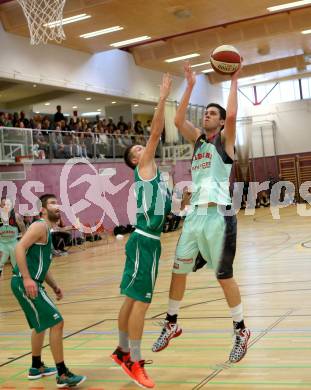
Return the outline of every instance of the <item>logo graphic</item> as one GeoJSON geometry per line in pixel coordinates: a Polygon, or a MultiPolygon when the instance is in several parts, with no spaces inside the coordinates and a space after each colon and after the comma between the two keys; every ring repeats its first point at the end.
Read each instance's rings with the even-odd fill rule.
{"type": "Polygon", "coordinates": [[[129,180],[127,180],[115,186],[109,179],[114,175],[116,171],[107,169],[105,175],[99,175],[94,166],[85,158],[80,159],[71,159],[66,162],[62,170],[60,178],[60,198],[62,205],[62,209],[71,223],[81,229],[86,233],[94,233],[101,226],[106,215],[112,220],[114,224],[119,225],[118,220],[112,205],[105,195],[107,194],[114,195],[123,189],[128,184],[129,180]],[[78,220],[77,215],[88,208],[93,205],[98,206],[103,212],[101,219],[95,226],[89,227],[85,226],[76,221],[78,220]],[[81,199],[73,205],[70,204],[68,193],[68,189],[75,188],[84,183],[88,183],[89,186],[85,194],[85,199],[81,199]],[[69,175],[74,166],[79,164],[86,164],[95,174],[84,174],[68,186],[68,181],[69,175]]]}

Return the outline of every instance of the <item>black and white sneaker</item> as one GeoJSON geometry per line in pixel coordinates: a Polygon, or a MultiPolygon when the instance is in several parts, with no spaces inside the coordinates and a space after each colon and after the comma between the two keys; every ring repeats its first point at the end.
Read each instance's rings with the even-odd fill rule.
{"type": "Polygon", "coordinates": [[[229,359],[230,363],[236,363],[240,361],[246,354],[248,345],[249,337],[250,339],[251,334],[250,330],[247,328],[243,328],[245,329],[236,329],[234,330],[233,343],[233,347],[230,354],[229,359]]]}

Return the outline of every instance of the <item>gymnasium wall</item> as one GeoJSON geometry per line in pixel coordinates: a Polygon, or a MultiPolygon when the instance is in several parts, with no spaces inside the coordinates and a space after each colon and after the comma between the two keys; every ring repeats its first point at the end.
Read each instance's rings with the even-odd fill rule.
{"type": "MultiPolygon", "coordinates": [[[[1,45],[0,68],[0,77],[50,85],[82,91],[86,91],[153,102],[157,100],[159,95],[159,85],[162,76],[160,72],[149,70],[135,65],[132,55],[124,51],[118,50],[97,53],[93,55],[63,47],[59,45],[42,45],[35,47],[31,46],[28,39],[5,32],[0,23],[0,39],[1,45]]],[[[191,99],[191,103],[202,105],[211,100],[216,100],[222,103],[222,88],[210,85],[205,74],[197,77],[197,83],[191,99]]],[[[170,96],[171,100],[180,100],[185,86],[183,78],[174,76],[172,92],[170,96]]]]}
{"type": "MultiPolygon", "coordinates": [[[[276,123],[276,155],[311,152],[311,99],[283,103],[269,104],[250,107],[245,111],[245,115],[253,117],[253,122],[270,121],[274,120],[276,123]]],[[[258,135],[253,141],[261,143],[258,135]]],[[[267,134],[270,144],[272,141],[271,136],[267,134]]],[[[269,151],[273,151],[271,147],[269,151]]],[[[265,155],[272,155],[268,153],[265,155]]]]}
{"type": "Polygon", "coordinates": [[[131,104],[126,104],[122,105],[112,106],[107,106],[105,109],[105,117],[108,118],[113,118],[114,123],[117,124],[119,121],[120,116],[123,116],[123,121],[124,119],[125,123],[132,122],[133,118],[132,117],[132,109],[131,104]]]}

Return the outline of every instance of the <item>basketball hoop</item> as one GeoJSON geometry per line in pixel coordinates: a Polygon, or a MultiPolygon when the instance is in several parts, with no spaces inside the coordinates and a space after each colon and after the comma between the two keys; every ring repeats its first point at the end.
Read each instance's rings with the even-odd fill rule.
{"type": "Polygon", "coordinates": [[[50,40],[54,40],[58,43],[61,43],[65,38],[65,34],[63,30],[62,20],[63,18],[63,10],[66,0],[17,0],[22,7],[28,24],[31,40],[30,42],[33,46],[42,43],[46,44],[50,40]]]}

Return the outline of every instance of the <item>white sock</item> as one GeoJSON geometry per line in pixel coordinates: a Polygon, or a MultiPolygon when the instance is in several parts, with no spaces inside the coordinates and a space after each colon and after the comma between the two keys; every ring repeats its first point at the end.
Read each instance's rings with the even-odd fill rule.
{"type": "Polygon", "coordinates": [[[166,312],[170,315],[178,315],[179,309],[181,302],[181,301],[170,299],[169,300],[168,311],[166,312]]]}
{"type": "Polygon", "coordinates": [[[243,306],[241,302],[240,304],[232,308],[230,308],[232,318],[234,322],[239,322],[243,320],[243,306]]]}

